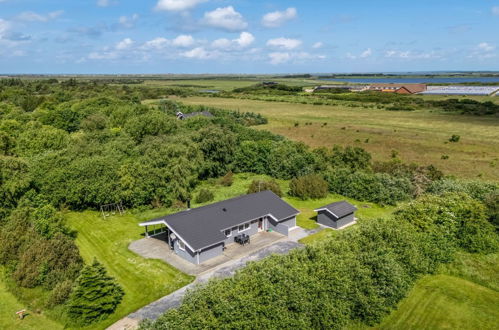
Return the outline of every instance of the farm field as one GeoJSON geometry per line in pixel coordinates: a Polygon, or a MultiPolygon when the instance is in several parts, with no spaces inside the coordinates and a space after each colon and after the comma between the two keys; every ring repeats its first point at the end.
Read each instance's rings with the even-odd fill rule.
{"type": "Polygon", "coordinates": [[[358,145],[372,153],[376,160],[388,160],[394,150],[403,161],[424,164],[433,164],[448,174],[466,178],[480,178],[499,181],[499,118],[487,116],[478,117],[437,113],[426,111],[400,112],[339,106],[325,106],[249,100],[208,97],[189,97],[179,100],[186,104],[195,105],[203,105],[235,110],[257,112],[269,118],[269,124],[258,127],[287,137],[293,140],[301,141],[313,147],[340,145],[358,145]],[[457,143],[447,142],[453,134],[461,135],[461,140],[457,143]]]}

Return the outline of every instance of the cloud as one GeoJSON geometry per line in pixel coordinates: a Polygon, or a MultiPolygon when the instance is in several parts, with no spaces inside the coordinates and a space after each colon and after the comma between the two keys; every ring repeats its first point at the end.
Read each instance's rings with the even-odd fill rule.
{"type": "Polygon", "coordinates": [[[238,12],[231,6],[222,8],[218,8],[213,11],[205,13],[202,21],[205,25],[229,31],[239,31],[245,29],[248,25],[243,16],[238,12]]]}
{"type": "Polygon", "coordinates": [[[427,52],[416,51],[404,50],[405,51],[397,50],[387,50],[384,55],[384,57],[389,58],[396,58],[405,60],[424,59],[436,59],[443,58],[443,55],[441,53],[433,51],[427,52]]]}
{"type": "Polygon", "coordinates": [[[182,53],[181,55],[184,57],[194,59],[207,59],[216,58],[218,53],[216,52],[211,52],[207,51],[204,47],[197,47],[193,49],[182,53]]]}
{"type": "Polygon", "coordinates": [[[129,17],[125,16],[120,16],[119,21],[119,23],[122,27],[127,28],[133,28],[138,20],[139,19],[139,15],[138,14],[134,14],[129,17]]]}
{"type": "Polygon", "coordinates": [[[468,56],[468,58],[477,58],[482,60],[484,59],[488,59],[497,57],[497,55],[495,51],[497,47],[486,42],[482,42],[477,45],[471,52],[468,56]]]}
{"type": "Polygon", "coordinates": [[[321,42],[318,42],[314,43],[312,47],[315,49],[318,49],[323,47],[325,45],[321,42]]]}
{"type": "Polygon", "coordinates": [[[357,56],[347,52],[346,57],[349,59],[357,59],[362,58],[364,59],[369,57],[372,56],[373,52],[371,48],[365,49],[362,53],[357,56]]]}
{"type": "Polygon", "coordinates": [[[202,3],[208,1],[206,0],[159,0],[155,8],[156,10],[163,11],[172,11],[176,12],[181,11],[186,11],[192,9],[198,5],[202,3]]]}
{"type": "Polygon", "coordinates": [[[373,52],[372,52],[371,48],[366,49],[364,52],[361,53],[359,57],[362,58],[367,58],[371,56],[373,52]]]}
{"type": "Polygon", "coordinates": [[[116,44],[115,48],[118,50],[125,50],[130,48],[133,46],[134,42],[133,40],[129,38],[126,38],[116,44]]]}
{"type": "Polygon", "coordinates": [[[162,37],[158,37],[158,38],[153,39],[144,43],[144,44],[142,47],[145,49],[154,49],[158,50],[166,48],[170,43],[171,42],[167,39],[162,37]]]}
{"type": "Polygon", "coordinates": [[[269,54],[268,54],[271,64],[278,65],[276,64],[281,64],[287,62],[291,59],[291,57],[290,53],[286,52],[274,52],[269,54]]]}
{"type": "Polygon", "coordinates": [[[477,47],[477,48],[486,52],[489,52],[494,50],[495,48],[495,46],[488,44],[490,43],[482,42],[477,47]]]}
{"type": "Polygon", "coordinates": [[[498,16],[499,16],[499,6],[493,6],[491,10],[493,15],[498,16]]]}
{"type": "Polygon", "coordinates": [[[273,52],[268,54],[269,59],[271,64],[276,65],[282,64],[291,61],[319,60],[325,59],[327,57],[323,55],[316,55],[305,52],[273,52]]]}
{"type": "Polygon", "coordinates": [[[251,33],[247,32],[242,32],[238,38],[234,40],[242,47],[247,47],[252,44],[255,40],[255,38],[251,33]]]}
{"type": "Polygon", "coordinates": [[[3,19],[0,18],[0,39],[3,39],[9,30],[11,26],[11,24],[7,21],[3,19]]]}
{"type": "Polygon", "coordinates": [[[65,12],[61,10],[60,10],[58,11],[51,12],[45,15],[39,14],[35,12],[30,11],[24,12],[20,14],[16,17],[17,20],[29,22],[47,22],[51,20],[55,19],[60,16],[65,12]]]}
{"type": "Polygon", "coordinates": [[[295,39],[286,38],[280,37],[282,38],[277,38],[268,40],[266,44],[269,46],[278,48],[287,49],[289,50],[294,49],[298,47],[302,44],[302,41],[295,39]]]}
{"type": "Polygon", "coordinates": [[[263,26],[270,28],[273,28],[278,27],[284,24],[284,23],[297,17],[297,10],[294,8],[287,8],[286,10],[282,11],[276,11],[268,13],[264,15],[261,22],[263,26]]]}
{"type": "Polygon", "coordinates": [[[117,1],[109,0],[97,0],[97,6],[102,7],[107,7],[118,4],[118,2],[117,1]]]}
{"type": "Polygon", "coordinates": [[[173,38],[172,44],[177,47],[185,47],[183,48],[191,47],[195,42],[194,38],[190,35],[179,35],[179,36],[174,39],[173,38]]]}
{"type": "Polygon", "coordinates": [[[255,38],[251,33],[247,32],[242,32],[239,36],[238,38],[231,40],[224,38],[214,40],[211,44],[212,48],[228,50],[233,49],[242,48],[246,48],[250,46],[255,40],[255,38]]]}

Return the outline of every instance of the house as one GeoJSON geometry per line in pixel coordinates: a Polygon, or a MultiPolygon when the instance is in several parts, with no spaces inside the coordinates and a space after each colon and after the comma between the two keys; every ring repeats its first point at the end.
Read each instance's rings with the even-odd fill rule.
{"type": "Polygon", "coordinates": [[[147,236],[149,226],[161,225],[163,228],[162,233],[166,232],[169,246],[180,257],[194,264],[200,264],[212,258],[222,255],[224,248],[228,245],[233,243],[243,234],[250,236],[266,231],[273,231],[287,236],[290,230],[296,227],[296,217],[299,212],[271,191],[260,192],[241,196],[209,205],[184,211],[142,223],[139,225],[145,228],[147,236]]]}
{"type": "Polygon", "coordinates": [[[356,217],[355,219],[354,212],[358,209],[353,205],[345,201],[338,201],[319,208],[313,211],[318,212],[317,217],[317,223],[336,229],[340,229],[344,227],[355,223],[356,217]]]}
{"type": "Polygon", "coordinates": [[[185,114],[179,111],[179,112],[176,113],[177,118],[181,120],[183,120],[198,116],[202,116],[207,117],[209,118],[214,116],[209,112],[208,111],[198,112],[187,113],[185,114]]]}
{"type": "Polygon", "coordinates": [[[374,91],[388,92],[400,94],[414,94],[423,92],[427,90],[427,85],[423,84],[406,84],[386,83],[378,83],[369,85],[369,90],[374,91]]]}

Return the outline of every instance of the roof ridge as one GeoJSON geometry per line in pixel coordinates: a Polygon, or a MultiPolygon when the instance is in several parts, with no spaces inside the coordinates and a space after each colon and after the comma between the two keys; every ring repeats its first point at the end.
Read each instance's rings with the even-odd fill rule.
{"type": "Polygon", "coordinates": [[[173,216],[183,216],[189,214],[196,213],[200,211],[202,211],[213,208],[219,205],[219,204],[231,202],[245,197],[252,196],[266,192],[273,192],[269,190],[265,190],[263,191],[257,192],[249,194],[244,194],[221,201],[216,202],[214,203],[201,206],[191,209],[185,210],[178,212],[169,214],[165,216],[150,220],[157,220],[162,219],[167,220],[168,217],[173,216]]]}

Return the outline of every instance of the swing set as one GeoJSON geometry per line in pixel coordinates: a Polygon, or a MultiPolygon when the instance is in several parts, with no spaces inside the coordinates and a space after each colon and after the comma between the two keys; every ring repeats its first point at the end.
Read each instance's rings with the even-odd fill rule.
{"type": "Polygon", "coordinates": [[[123,215],[125,213],[125,209],[121,201],[119,201],[121,202],[102,205],[100,208],[102,216],[105,219],[110,216],[113,216],[118,214],[119,212],[119,215],[123,215]]]}

